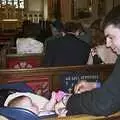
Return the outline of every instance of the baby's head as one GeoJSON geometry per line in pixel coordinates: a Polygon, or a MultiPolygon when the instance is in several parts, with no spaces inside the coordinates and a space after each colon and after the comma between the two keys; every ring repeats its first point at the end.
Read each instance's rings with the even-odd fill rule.
{"type": "Polygon", "coordinates": [[[38,105],[36,105],[32,102],[31,98],[30,98],[27,96],[23,96],[25,95],[21,96],[15,98],[11,100],[8,104],[9,107],[17,107],[27,109],[33,112],[34,113],[38,114],[39,110],[40,109],[36,106],[38,105]]]}

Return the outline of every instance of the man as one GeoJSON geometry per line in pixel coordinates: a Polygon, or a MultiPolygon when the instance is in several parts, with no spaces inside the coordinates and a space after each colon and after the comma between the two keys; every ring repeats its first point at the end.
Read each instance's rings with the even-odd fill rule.
{"type": "Polygon", "coordinates": [[[67,22],[65,25],[65,31],[63,36],[56,38],[52,40],[48,40],[46,43],[45,58],[44,56],[43,65],[46,66],[66,66],[81,65],[86,64],[86,63],[88,59],[90,50],[90,46],[88,44],[76,37],[79,33],[79,26],[75,26],[77,25],[73,22],[67,22]]]}
{"type": "MultiPolygon", "coordinates": [[[[71,95],[67,101],[63,103],[66,103],[67,115],[83,114],[100,115],[108,116],[109,115],[119,111],[120,109],[120,72],[119,74],[120,68],[120,56],[118,56],[115,67],[112,73],[109,77],[108,80],[106,80],[102,87],[98,88],[99,89],[94,89],[90,91],[83,92],[80,94],[76,94],[71,95]]],[[[111,49],[119,55],[120,55],[120,15],[119,10],[120,12],[120,6],[117,6],[111,10],[105,18],[103,24],[104,32],[106,39],[106,45],[107,47],[111,47],[111,49]]],[[[75,93],[76,93],[81,86],[81,83],[79,83],[75,88],[75,93]]]]}

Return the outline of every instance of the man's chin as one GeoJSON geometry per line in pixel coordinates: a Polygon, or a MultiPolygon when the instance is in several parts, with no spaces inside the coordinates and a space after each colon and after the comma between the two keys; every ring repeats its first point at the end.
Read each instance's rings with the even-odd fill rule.
{"type": "Polygon", "coordinates": [[[117,51],[113,51],[118,55],[120,55],[120,50],[115,50],[117,51]]]}
{"type": "Polygon", "coordinates": [[[114,48],[114,50],[112,47],[112,50],[115,54],[120,55],[120,49],[118,49],[114,48]]]}

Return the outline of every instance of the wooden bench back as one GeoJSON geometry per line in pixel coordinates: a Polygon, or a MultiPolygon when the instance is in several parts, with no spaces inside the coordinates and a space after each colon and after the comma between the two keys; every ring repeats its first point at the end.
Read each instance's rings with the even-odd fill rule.
{"type": "Polygon", "coordinates": [[[11,32],[0,32],[0,45],[14,45],[14,40],[18,31],[15,31],[11,32]]]}
{"type": "Polygon", "coordinates": [[[37,54],[7,54],[6,57],[6,68],[9,69],[17,69],[30,68],[41,67],[39,66],[43,63],[42,62],[44,55],[43,54],[39,54],[35,53],[37,54]]]}
{"type": "Polygon", "coordinates": [[[94,81],[98,80],[102,80],[102,81],[106,80],[110,73],[112,72],[114,65],[83,65],[79,66],[75,66],[57,67],[36,68],[28,69],[1,69],[0,72],[0,82],[1,84],[5,83],[18,82],[22,81],[27,83],[29,85],[36,91],[38,92],[39,91],[40,93],[42,88],[42,92],[46,90],[50,92],[51,91],[55,90],[64,89],[68,91],[69,93],[69,91],[74,85],[78,80],[85,79],[94,81]]]}
{"type": "Polygon", "coordinates": [[[6,46],[5,48],[4,46],[2,50],[1,48],[0,57],[2,61],[1,62],[1,68],[10,69],[17,69],[30,68],[41,67],[39,66],[43,63],[42,62],[44,55],[42,54],[37,53],[33,54],[17,54],[16,51],[15,47],[12,47],[12,49],[6,46]]]}

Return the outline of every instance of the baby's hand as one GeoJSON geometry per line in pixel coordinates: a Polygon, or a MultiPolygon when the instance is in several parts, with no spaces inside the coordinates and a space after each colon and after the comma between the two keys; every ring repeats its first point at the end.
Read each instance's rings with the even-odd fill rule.
{"type": "Polygon", "coordinates": [[[56,94],[56,101],[58,102],[62,100],[62,99],[66,94],[66,93],[62,91],[58,91],[56,94]]]}

